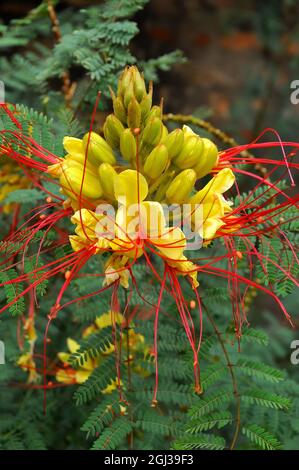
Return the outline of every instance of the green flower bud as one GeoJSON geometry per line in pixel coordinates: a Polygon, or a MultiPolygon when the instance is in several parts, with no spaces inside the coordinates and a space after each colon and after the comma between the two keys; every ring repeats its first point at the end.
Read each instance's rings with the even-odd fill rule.
{"type": "Polygon", "coordinates": [[[154,105],[151,109],[147,117],[149,120],[155,117],[162,119],[162,112],[160,106],[154,105]]]}
{"type": "Polygon", "coordinates": [[[107,142],[112,148],[119,148],[120,136],[124,129],[124,127],[120,121],[114,114],[110,114],[106,119],[103,129],[104,135],[107,142]]]}
{"type": "Polygon", "coordinates": [[[141,119],[141,111],[140,106],[138,102],[135,97],[132,97],[128,106],[127,115],[127,122],[128,126],[132,129],[138,128],[140,127],[141,119]]]}
{"type": "Polygon", "coordinates": [[[91,163],[97,166],[102,163],[109,163],[113,165],[116,161],[115,157],[111,148],[103,138],[98,134],[94,132],[90,132],[90,140],[89,137],[89,133],[86,133],[83,139],[83,147],[85,152],[88,145],[88,158],[91,163]]]}
{"type": "Polygon", "coordinates": [[[165,140],[167,139],[168,135],[168,130],[166,126],[164,125],[163,125],[161,138],[159,142],[161,144],[165,144],[165,140]]]}
{"type": "Polygon", "coordinates": [[[142,136],[142,144],[148,145],[153,147],[157,145],[159,142],[161,138],[163,129],[163,124],[160,118],[156,117],[155,117],[148,121],[143,131],[142,136]]]}
{"type": "Polygon", "coordinates": [[[135,159],[136,157],[137,149],[136,140],[130,129],[127,129],[122,132],[120,139],[120,150],[122,155],[125,160],[130,161],[135,159]]]}
{"type": "Polygon", "coordinates": [[[127,66],[122,73],[119,79],[118,86],[118,95],[124,96],[129,86],[132,81],[133,75],[133,67],[127,66]]]}
{"type": "Polygon", "coordinates": [[[144,174],[150,178],[155,179],[159,177],[163,172],[166,168],[168,163],[168,152],[166,146],[161,144],[156,147],[151,152],[146,159],[144,166],[144,174]]]}
{"type": "Polygon", "coordinates": [[[140,104],[145,94],[146,96],[146,88],[144,79],[139,72],[136,66],[134,69],[135,72],[134,77],[134,92],[137,100],[140,104]]]}
{"type": "Polygon", "coordinates": [[[215,144],[211,140],[206,138],[202,138],[203,144],[203,151],[197,164],[193,168],[197,174],[197,178],[201,178],[210,173],[212,169],[216,166],[218,158],[218,150],[215,144]]]}
{"type": "Polygon", "coordinates": [[[152,96],[153,90],[152,83],[150,83],[149,92],[149,93],[144,96],[140,104],[141,111],[141,115],[142,121],[145,121],[147,118],[151,109],[152,103],[152,96]]]}
{"type": "Polygon", "coordinates": [[[127,87],[125,91],[124,96],[123,102],[126,109],[127,109],[129,104],[131,100],[134,96],[134,84],[132,80],[131,80],[127,87]]]}
{"type": "Polygon", "coordinates": [[[187,125],[183,125],[183,131],[185,136],[190,135],[197,135],[192,129],[191,127],[187,125]]]}
{"type": "Polygon", "coordinates": [[[182,130],[181,129],[177,129],[168,134],[168,135],[164,142],[167,148],[169,155],[170,159],[172,159],[176,157],[181,151],[183,147],[184,141],[184,134],[182,130]]]}
{"type": "Polygon", "coordinates": [[[186,201],[191,191],[194,186],[196,179],[196,172],[192,169],[185,169],[176,176],[167,189],[166,194],[167,200],[171,203],[176,203],[180,204],[186,201]]]}
{"type": "Polygon", "coordinates": [[[199,136],[190,134],[192,135],[187,134],[184,138],[184,144],[182,149],[178,156],[174,160],[175,165],[182,169],[189,168],[193,167],[199,160],[201,154],[203,150],[203,144],[202,140],[199,136]]]}
{"type": "Polygon", "coordinates": [[[124,124],[126,124],[127,120],[126,110],[120,97],[116,97],[114,98],[113,99],[113,108],[115,116],[124,124]]]}
{"type": "Polygon", "coordinates": [[[99,176],[100,178],[100,182],[103,189],[104,195],[107,195],[110,199],[114,199],[114,178],[117,174],[113,167],[108,163],[102,163],[98,169],[99,176]]]}

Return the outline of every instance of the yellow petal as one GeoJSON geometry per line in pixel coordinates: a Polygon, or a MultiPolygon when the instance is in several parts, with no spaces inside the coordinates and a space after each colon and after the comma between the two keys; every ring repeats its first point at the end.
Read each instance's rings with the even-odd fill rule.
{"type": "Polygon", "coordinates": [[[80,369],[79,370],[89,371],[93,371],[94,370],[96,366],[94,362],[91,358],[88,358],[83,361],[82,365],[80,365],[80,369]]]}
{"type": "Polygon", "coordinates": [[[141,213],[142,219],[141,223],[144,224],[148,238],[152,238],[159,237],[165,230],[166,225],[164,213],[162,205],[160,203],[153,201],[144,201],[141,205],[141,213]]]}
{"type": "Polygon", "coordinates": [[[83,209],[76,211],[72,217],[71,222],[77,226],[75,230],[76,234],[83,238],[87,238],[96,239],[96,226],[101,217],[93,211],[83,208],[83,209]]]}
{"type": "Polygon", "coordinates": [[[233,172],[230,168],[225,168],[221,170],[220,170],[218,174],[214,176],[207,186],[210,184],[211,186],[211,190],[215,193],[222,194],[232,187],[235,181],[235,176],[233,172]]]}
{"type": "Polygon", "coordinates": [[[105,271],[105,278],[104,285],[108,286],[112,284],[117,280],[120,279],[120,283],[124,288],[128,288],[129,286],[129,271],[126,269],[122,268],[117,270],[111,266],[109,266],[105,271]]]}
{"type": "Polygon", "coordinates": [[[167,227],[164,232],[159,238],[152,238],[150,241],[154,246],[156,248],[167,258],[177,260],[175,259],[180,259],[186,246],[186,242],[185,235],[179,227],[167,227]]]}
{"type": "Polygon", "coordinates": [[[59,352],[57,355],[60,361],[67,364],[69,363],[69,359],[71,355],[71,354],[64,352],[59,352]]]}
{"type": "Polygon", "coordinates": [[[223,197],[220,195],[215,194],[211,196],[207,198],[206,198],[202,204],[203,214],[203,221],[204,221],[209,218],[217,217],[220,218],[224,216],[224,205],[223,201],[224,201],[223,197]]]}
{"type": "Polygon", "coordinates": [[[90,246],[91,244],[91,240],[90,242],[87,238],[83,238],[79,236],[75,235],[72,235],[68,237],[73,250],[76,251],[78,251],[84,248],[86,248],[90,246]]]}
{"type": "Polygon", "coordinates": [[[70,338],[68,338],[67,341],[67,345],[69,350],[72,354],[76,352],[80,349],[80,345],[74,340],[70,338]]]}
{"type": "Polygon", "coordinates": [[[152,201],[145,201],[139,204],[141,205],[135,203],[129,207],[125,206],[121,206],[118,210],[116,215],[115,232],[117,238],[124,241],[124,248],[126,244],[128,249],[136,247],[133,242],[138,236],[145,237],[159,237],[165,230],[165,219],[163,209],[160,203],[152,201]]]}
{"type": "Polygon", "coordinates": [[[205,199],[215,194],[222,194],[232,187],[235,181],[235,177],[231,169],[227,168],[224,168],[208,182],[206,186],[189,199],[189,203],[198,203],[196,204],[204,203],[205,199]]]}
{"type": "Polygon", "coordinates": [[[86,338],[87,337],[91,334],[96,332],[97,330],[96,326],[95,325],[91,325],[87,327],[86,327],[83,332],[82,334],[82,338],[86,338]]]}
{"type": "Polygon", "coordinates": [[[76,155],[80,155],[84,154],[82,140],[74,137],[65,136],[63,140],[63,144],[64,148],[68,154],[76,155]]]}
{"type": "Polygon", "coordinates": [[[99,329],[106,328],[104,327],[110,326],[114,323],[121,324],[123,321],[123,315],[120,313],[111,312],[107,312],[97,317],[95,321],[96,324],[99,329]]]}
{"type": "Polygon", "coordinates": [[[75,375],[76,383],[81,384],[85,382],[88,379],[92,372],[92,370],[78,370],[75,375]]]}
{"type": "Polygon", "coordinates": [[[125,170],[119,174],[114,177],[114,186],[115,198],[120,202],[126,205],[137,203],[143,201],[146,197],[148,193],[148,186],[147,182],[145,178],[141,173],[134,170],[125,170]]]}
{"type": "Polygon", "coordinates": [[[72,369],[59,369],[56,374],[56,380],[61,383],[71,384],[75,382],[75,371],[72,369]]]}
{"type": "Polygon", "coordinates": [[[125,288],[129,288],[129,280],[130,274],[129,270],[124,267],[128,261],[128,257],[124,256],[112,255],[106,264],[105,275],[104,285],[110,285],[117,280],[120,279],[120,284],[125,288]]]}
{"type": "Polygon", "coordinates": [[[197,279],[197,275],[198,271],[195,264],[190,261],[184,256],[181,257],[181,258],[175,261],[169,261],[169,263],[168,264],[176,269],[178,273],[184,276],[187,276],[191,278],[193,282],[193,288],[197,288],[199,284],[197,279]]]}
{"type": "Polygon", "coordinates": [[[116,378],[115,380],[111,380],[111,382],[106,388],[102,390],[102,394],[109,394],[113,392],[117,387],[118,386],[118,382],[116,378]]]}
{"type": "Polygon", "coordinates": [[[203,236],[204,240],[208,240],[212,239],[215,235],[218,229],[224,225],[225,225],[223,221],[221,219],[213,218],[209,218],[204,222],[203,227],[203,236]]]}

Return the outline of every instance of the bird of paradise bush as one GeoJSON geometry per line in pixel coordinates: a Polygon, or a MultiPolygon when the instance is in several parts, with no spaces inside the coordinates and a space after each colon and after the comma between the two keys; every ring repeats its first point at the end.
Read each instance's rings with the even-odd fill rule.
{"type": "MultiPolygon", "coordinates": [[[[66,136],[63,142],[66,154],[61,158],[42,147],[34,140],[19,130],[1,132],[1,154],[24,167],[33,185],[45,191],[46,204],[38,207],[8,239],[12,242],[26,232],[19,251],[25,253],[30,240],[41,230],[47,233],[66,218],[74,224],[73,232],[59,238],[59,245],[71,245],[73,252],[33,270],[30,275],[23,273],[9,282],[16,284],[32,279],[28,286],[19,293],[13,301],[2,308],[1,312],[27,293],[34,292],[40,283],[57,275],[62,269],[67,273],[49,315],[45,336],[52,321],[62,309],[77,299],[63,304],[63,294],[92,256],[104,260],[104,270],[97,273],[102,282],[97,291],[89,295],[100,296],[103,291],[111,288],[111,312],[120,312],[118,293],[121,287],[129,292],[136,291],[142,301],[147,302],[154,310],[154,354],[156,362],[156,381],[152,403],[157,404],[158,376],[158,357],[157,332],[163,294],[170,294],[176,303],[178,314],[193,352],[195,391],[201,393],[199,360],[202,335],[203,304],[201,297],[201,278],[208,275],[226,279],[231,299],[236,336],[240,340],[243,325],[246,321],[245,300],[248,288],[258,289],[273,298],[291,323],[291,317],[270,285],[263,285],[254,280],[254,269],[257,262],[266,276],[269,263],[293,283],[299,285],[292,273],[293,263],[298,262],[295,250],[283,231],[283,224],[291,222],[290,218],[284,218],[291,208],[298,209],[298,196],[283,189],[281,182],[286,175],[294,187],[293,173],[299,166],[292,160],[299,148],[297,142],[283,142],[273,130],[268,130],[277,140],[262,142],[260,137],[254,142],[219,151],[211,140],[200,137],[188,126],[170,131],[163,122],[163,103],[152,106],[152,84],[147,91],[143,77],[136,67],[127,67],[120,77],[117,92],[111,91],[114,112],[105,119],[102,135],[93,131],[94,121],[100,95],[97,99],[89,130],[82,139],[66,136]],[[147,264],[159,286],[159,294],[155,304],[150,303],[139,290],[134,273],[134,266],[143,262],[147,264]],[[268,237],[279,237],[284,246],[291,250],[292,258],[287,267],[282,266],[257,248],[254,238],[269,247],[268,237]],[[181,283],[186,281],[191,286],[198,313],[197,321],[184,297],[181,283]],[[281,160],[253,156],[249,151],[270,149],[278,146],[282,154],[281,160]],[[240,196],[239,181],[241,177],[246,178],[249,191],[245,197],[240,196]],[[209,249],[217,239],[221,247],[218,255],[209,255],[209,249]],[[251,167],[261,163],[271,168],[260,175],[251,167]],[[238,271],[240,261],[248,265],[248,277],[241,275],[238,271]],[[59,193],[47,189],[49,180],[59,188],[59,193]],[[190,244],[190,234],[196,238],[198,244],[190,244]],[[203,256],[193,254],[201,245],[203,256]],[[172,208],[165,217],[165,206],[172,208]]],[[[128,294],[124,311],[126,313],[130,299],[128,294]]],[[[40,243],[39,253],[43,253],[43,238],[40,243]]],[[[46,341],[43,354],[46,358],[46,341]]]]}

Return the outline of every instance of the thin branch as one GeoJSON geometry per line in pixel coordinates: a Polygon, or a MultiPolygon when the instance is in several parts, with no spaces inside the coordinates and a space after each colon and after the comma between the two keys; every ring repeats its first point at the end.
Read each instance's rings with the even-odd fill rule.
{"type": "MultiPolygon", "coordinates": [[[[52,30],[54,35],[55,41],[57,43],[61,42],[62,36],[60,28],[60,24],[54,7],[52,1],[53,0],[47,0],[47,7],[49,15],[50,20],[52,24],[52,30]]],[[[62,80],[63,84],[62,89],[66,104],[70,107],[71,103],[74,93],[76,85],[75,82],[71,83],[70,75],[67,70],[62,73],[62,80]]]]}

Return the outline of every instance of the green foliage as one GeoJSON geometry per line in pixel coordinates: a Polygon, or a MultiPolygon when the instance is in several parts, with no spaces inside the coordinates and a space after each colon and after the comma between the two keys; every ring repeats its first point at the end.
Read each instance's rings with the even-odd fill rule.
{"type": "Polygon", "coordinates": [[[16,190],[8,194],[8,195],[5,199],[5,203],[23,203],[21,204],[28,203],[33,203],[45,198],[44,193],[36,189],[27,189],[25,190],[16,190]]]}
{"type": "Polygon", "coordinates": [[[273,434],[261,427],[257,425],[253,424],[242,428],[243,434],[251,441],[263,450],[276,450],[280,448],[281,444],[273,434]]]}
{"type": "Polygon", "coordinates": [[[0,273],[0,282],[4,283],[4,288],[6,296],[6,302],[11,305],[9,308],[10,313],[15,316],[16,315],[22,315],[25,311],[25,302],[23,297],[18,298],[21,293],[23,289],[21,284],[15,281],[18,277],[18,273],[13,267],[7,270],[0,273]]]}
{"type": "MultiPolygon", "coordinates": [[[[128,64],[137,63],[128,46],[139,32],[137,24],[129,18],[144,7],[148,0],[109,0],[97,6],[89,6],[81,10],[69,8],[58,14],[62,38],[57,42],[52,31],[46,0],[45,0],[22,20],[12,21],[10,25],[0,27],[0,48],[8,47],[12,50],[9,58],[4,57],[0,58],[1,79],[6,85],[7,101],[23,103],[56,116],[65,106],[62,85],[53,90],[53,79],[60,80],[67,70],[75,89],[72,101],[72,110],[83,112],[87,107],[87,115],[90,115],[90,107],[94,102],[99,90],[103,93],[101,105],[106,106],[106,100],[109,96],[109,86],[115,87],[119,73],[128,64]],[[44,38],[52,47],[44,46],[44,38]],[[30,41],[30,50],[26,49],[30,41]]],[[[173,64],[183,61],[182,54],[177,51],[141,63],[146,77],[157,80],[157,70],[169,70],[173,64]]],[[[52,5],[60,3],[56,1],[52,5]]]]}

